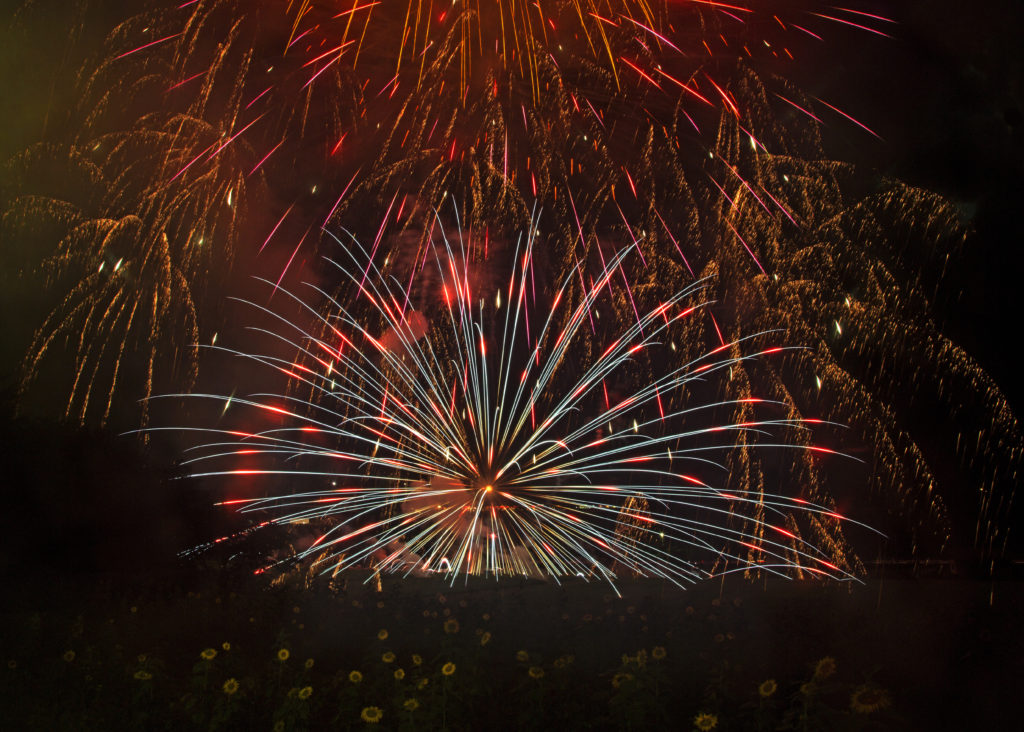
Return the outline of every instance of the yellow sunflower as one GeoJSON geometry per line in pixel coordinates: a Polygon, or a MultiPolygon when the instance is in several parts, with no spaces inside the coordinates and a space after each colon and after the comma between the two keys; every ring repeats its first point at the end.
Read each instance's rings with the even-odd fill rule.
{"type": "Polygon", "coordinates": [[[459,632],[460,626],[458,621],[454,618],[449,618],[451,619],[446,620],[443,626],[445,634],[454,634],[459,632]]]}
{"type": "Polygon", "coordinates": [[[385,628],[378,631],[377,636],[378,640],[386,640],[388,637],[388,632],[385,628]]]}
{"type": "Polygon", "coordinates": [[[449,676],[453,675],[456,669],[456,665],[452,662],[446,662],[442,668],[442,672],[445,676],[449,676]]]}
{"type": "Polygon", "coordinates": [[[491,639],[491,633],[485,630],[480,637],[480,644],[483,646],[487,645],[491,639]]]}
{"type": "Polygon", "coordinates": [[[312,668],[313,667],[315,662],[313,658],[308,658],[304,663],[304,668],[308,670],[312,668]]]}
{"type": "Polygon", "coordinates": [[[713,729],[717,726],[718,722],[717,716],[706,712],[700,712],[694,719],[694,724],[696,728],[702,732],[707,732],[713,729]]]}
{"type": "Polygon", "coordinates": [[[836,662],[834,658],[829,656],[826,656],[819,660],[815,666],[814,675],[815,680],[823,680],[833,675],[836,670],[836,662]]]}
{"type": "Polygon", "coordinates": [[[619,672],[613,677],[612,682],[613,687],[617,688],[621,688],[623,684],[633,680],[633,675],[629,673],[623,672],[619,672]]]}
{"type": "Polygon", "coordinates": [[[421,656],[417,654],[413,654],[412,657],[412,663],[417,666],[421,665],[423,661],[422,657],[421,656]]]}
{"type": "Polygon", "coordinates": [[[299,699],[303,700],[307,700],[311,696],[313,692],[313,688],[310,686],[304,686],[298,693],[299,699]]]}
{"type": "Polygon", "coordinates": [[[364,707],[360,716],[363,721],[373,724],[379,723],[382,718],[383,714],[382,710],[378,707],[374,706],[364,707]]]}
{"type": "Polygon", "coordinates": [[[429,678],[425,677],[420,679],[417,685],[417,688],[423,690],[429,683],[429,678]]]}
{"type": "Polygon", "coordinates": [[[217,654],[216,650],[212,648],[207,648],[200,654],[203,659],[209,661],[215,658],[217,654]]]}
{"type": "Polygon", "coordinates": [[[419,708],[419,703],[417,699],[413,698],[408,698],[403,703],[403,708],[410,712],[414,711],[419,708]]]}
{"type": "Polygon", "coordinates": [[[538,679],[542,678],[545,674],[544,669],[538,666],[531,666],[528,671],[528,673],[531,678],[538,679]]]}
{"type": "Polygon", "coordinates": [[[75,658],[76,655],[74,650],[68,650],[63,654],[63,658],[66,662],[71,663],[75,658]]]}
{"type": "Polygon", "coordinates": [[[888,707],[890,703],[888,694],[885,690],[869,685],[862,685],[853,692],[850,699],[850,705],[852,710],[858,713],[865,714],[871,713],[888,707]]]}
{"type": "Polygon", "coordinates": [[[138,680],[143,680],[143,681],[152,679],[152,674],[148,672],[143,670],[135,671],[134,678],[138,680]]]}
{"type": "Polygon", "coordinates": [[[239,685],[238,681],[234,678],[228,678],[224,683],[222,687],[223,692],[228,695],[232,695],[236,693],[239,689],[239,685]]]}
{"type": "Polygon", "coordinates": [[[773,695],[777,689],[777,682],[773,679],[768,679],[760,684],[758,688],[758,693],[761,698],[767,698],[773,695]]]}
{"type": "Polygon", "coordinates": [[[404,669],[399,668],[394,671],[394,677],[396,680],[400,680],[404,679],[405,675],[404,669]]]}
{"type": "Polygon", "coordinates": [[[222,649],[225,651],[229,651],[232,645],[228,642],[224,642],[223,644],[222,642],[222,649]]]}
{"type": "Polygon", "coordinates": [[[396,657],[394,653],[390,651],[386,651],[382,656],[382,661],[385,663],[390,663],[394,662],[396,657]]]}
{"type": "Polygon", "coordinates": [[[521,662],[525,662],[529,660],[529,654],[525,650],[521,650],[516,653],[516,659],[521,662]]]}
{"type": "Polygon", "coordinates": [[[276,655],[277,659],[282,662],[287,661],[290,656],[290,651],[286,648],[281,648],[276,655]]]}
{"type": "Polygon", "coordinates": [[[357,684],[363,680],[363,676],[360,671],[356,670],[352,670],[348,676],[349,682],[357,684]]]}
{"type": "Polygon", "coordinates": [[[660,646],[657,646],[652,649],[651,653],[651,657],[656,660],[661,660],[665,658],[667,654],[666,649],[660,646]]]}

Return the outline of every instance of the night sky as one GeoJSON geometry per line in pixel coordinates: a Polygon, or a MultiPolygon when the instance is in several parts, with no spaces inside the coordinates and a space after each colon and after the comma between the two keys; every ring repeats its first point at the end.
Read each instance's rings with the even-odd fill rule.
{"type": "MultiPolygon", "coordinates": [[[[443,311],[457,274],[421,273],[425,250],[416,224],[385,236],[381,220],[429,221],[424,202],[450,184],[464,209],[467,227],[488,227],[487,249],[458,255],[473,291],[493,292],[521,274],[537,312],[524,318],[527,330],[559,306],[549,304],[561,272],[599,279],[605,247],[627,239],[658,207],[689,198],[702,218],[676,210],[665,216],[684,240],[688,231],[699,267],[720,264],[725,279],[745,271],[755,286],[722,290],[741,294],[734,302],[714,303],[712,321],[687,333],[700,348],[715,346],[716,321],[771,327],[773,311],[758,298],[780,293],[766,273],[760,280],[753,261],[715,251],[715,236],[692,222],[717,221],[716,214],[754,256],[732,222],[753,221],[753,217],[728,219],[716,189],[729,198],[711,172],[675,189],[656,150],[653,156],[640,156],[640,144],[649,118],[652,130],[674,113],[651,93],[642,109],[576,67],[565,70],[582,100],[588,95],[603,111],[597,118],[611,155],[630,163],[635,147],[638,167],[648,172],[635,180],[641,191],[650,190],[650,206],[636,195],[626,204],[626,167],[582,171],[589,147],[529,133],[510,164],[521,167],[520,194],[532,174],[541,175],[542,202],[548,205],[541,228],[569,221],[564,192],[554,191],[544,168],[568,164],[581,200],[594,206],[575,220],[595,246],[577,260],[539,237],[536,272],[521,270],[513,258],[513,230],[529,220],[507,198],[485,191],[504,203],[493,207],[492,222],[466,193],[479,179],[457,176],[434,189],[422,182],[430,164],[422,161],[381,173],[398,155],[388,127],[373,130],[365,111],[393,110],[386,79],[394,72],[379,38],[370,33],[367,72],[381,92],[360,97],[360,103],[318,106],[317,96],[296,94],[296,103],[267,115],[294,140],[317,142],[273,159],[275,137],[229,147],[212,127],[195,131],[182,152],[166,153],[180,172],[149,173],[166,138],[149,131],[104,157],[106,170],[124,171],[113,206],[89,181],[91,163],[70,166],[52,150],[64,151],[84,134],[98,140],[86,155],[105,156],[114,137],[94,134],[104,126],[144,128],[139,109],[172,95],[162,78],[129,93],[117,85],[91,110],[82,90],[89,87],[106,32],[140,10],[139,4],[96,0],[71,8],[65,2],[8,3],[0,10],[0,88],[4,96],[4,117],[0,122],[0,434],[5,508],[0,517],[0,575],[20,590],[3,615],[0,654],[7,654],[10,690],[3,703],[24,728],[102,728],[130,685],[157,679],[176,691],[140,693],[131,686],[131,712],[121,722],[126,728],[152,728],[155,722],[230,729],[272,722],[274,730],[332,727],[357,717],[302,704],[330,686],[332,708],[351,709],[368,728],[542,728],[546,723],[594,728],[792,728],[800,720],[823,729],[939,729],[945,722],[998,724],[1008,705],[971,709],[975,693],[1024,676],[1013,609],[1020,606],[1021,495],[1014,495],[1022,465],[1020,414],[1024,413],[1024,390],[1015,358],[1024,228],[1019,210],[1024,199],[1024,56],[1018,48],[1024,8],[1011,0],[967,4],[950,0],[864,1],[855,6],[890,36],[829,25],[830,35],[822,42],[797,34],[802,63],[765,59],[765,78],[783,77],[779,87],[805,100],[829,100],[844,112],[828,113],[824,101],[814,108],[827,121],[815,130],[821,141],[800,131],[808,123],[790,107],[779,120],[781,146],[792,144],[794,167],[779,170],[812,170],[807,149],[825,161],[840,161],[843,204],[904,185],[943,197],[946,224],[903,225],[916,215],[908,206],[891,221],[880,215],[875,229],[863,229],[897,251],[885,264],[893,273],[892,293],[873,280],[879,302],[893,294],[893,339],[898,344],[902,317],[946,337],[968,357],[969,369],[942,385],[943,362],[918,362],[936,351],[910,344],[901,350],[842,353],[837,335],[818,335],[832,317],[792,313],[795,323],[779,323],[787,333],[815,339],[807,351],[846,368],[857,388],[810,388],[816,372],[797,359],[779,371],[751,369],[738,379],[759,396],[778,386],[792,395],[802,417],[849,422],[858,400],[883,416],[891,431],[878,430],[877,445],[863,424],[817,427],[814,439],[860,460],[842,462],[829,449],[797,466],[776,454],[753,462],[742,450],[721,459],[736,482],[728,489],[789,493],[796,491],[883,533],[887,538],[860,526],[813,528],[796,517],[798,506],[777,526],[749,518],[760,530],[740,537],[763,543],[765,526],[796,539],[785,527],[825,543],[832,577],[854,575],[865,583],[848,592],[842,583],[785,583],[758,572],[724,578],[714,556],[696,562],[716,579],[697,584],[692,593],[678,593],[666,581],[629,578],[615,597],[601,584],[575,582],[556,589],[537,580],[542,571],[491,586],[474,576],[456,590],[443,586],[439,578],[411,580],[407,585],[387,577],[375,591],[366,569],[385,554],[370,551],[340,578],[306,583],[305,565],[276,564],[318,539],[327,522],[253,530],[253,519],[213,505],[238,496],[278,495],[297,490],[292,476],[258,475],[262,463],[245,451],[234,453],[227,474],[188,479],[196,470],[183,464],[198,443],[188,428],[224,430],[220,437],[256,428],[245,407],[231,406],[224,398],[285,389],[280,373],[268,374],[231,354],[194,355],[193,342],[251,350],[265,334],[249,328],[268,326],[270,311],[299,320],[311,313],[282,295],[279,286],[299,288],[302,281],[348,296],[341,303],[389,345],[367,363],[385,363],[401,338],[378,311],[358,300],[350,283],[320,257],[330,251],[330,236],[317,232],[329,220],[332,234],[347,227],[376,252],[379,243],[388,252],[387,271],[410,282],[408,307],[417,317],[414,338],[436,338],[431,319],[443,311]],[[161,308],[159,336],[127,335],[124,371],[115,371],[117,386],[101,419],[105,391],[92,399],[83,419],[75,411],[83,386],[73,379],[73,352],[80,331],[55,328],[47,318],[80,283],[95,282],[127,261],[124,278],[138,277],[140,291],[178,265],[169,253],[165,269],[147,259],[136,274],[132,241],[165,242],[183,237],[189,242],[180,280],[168,275],[146,307],[161,308]],[[210,202],[225,200],[228,207],[216,212],[191,208],[205,197],[176,199],[175,215],[150,226],[163,211],[124,208],[132,192],[187,171],[210,202]],[[387,666],[387,705],[368,692],[370,683],[359,687],[350,669],[362,667],[369,677],[390,631],[397,651],[435,648],[423,669],[406,662],[409,680],[428,678],[427,667],[437,665],[436,673],[417,690],[387,666]],[[84,234],[80,251],[47,260],[59,233],[81,211],[133,220],[84,260],[92,270],[76,270],[76,257],[98,241],[84,234]],[[48,717],[35,700],[47,684],[62,679],[79,695],[48,717]],[[501,698],[491,709],[486,701],[496,693],[484,686],[450,686],[460,679],[440,663],[458,658],[459,675],[479,667],[475,677],[502,687],[501,698]],[[196,150],[224,149],[224,177],[198,175],[196,150]],[[152,408],[139,406],[147,395],[174,394],[179,389],[222,395],[211,403],[155,398],[152,408]],[[296,658],[308,651],[306,668],[285,684],[281,669],[290,649],[296,658]],[[33,349],[51,328],[58,336],[48,358],[32,362],[33,349]],[[231,257],[217,257],[205,231],[235,243],[231,257]],[[967,232],[945,261],[935,256],[948,242],[945,231],[967,232]],[[482,652],[493,631],[504,661],[483,661],[482,652]],[[933,477],[935,495],[913,466],[917,455],[933,477]],[[218,646],[186,660],[176,647],[218,646]],[[414,719],[411,693],[435,716],[414,719]],[[821,662],[839,656],[842,674],[825,683],[832,672],[821,662]],[[94,679],[117,667],[120,681],[103,681],[94,692],[94,679]],[[233,706],[238,699],[254,700],[248,717],[233,706]],[[896,302],[905,291],[927,292],[923,299],[896,302]],[[593,694],[598,712],[578,703],[593,694]],[[894,463],[883,459],[885,444],[898,456],[894,463]],[[579,677],[558,674],[578,662],[579,677]],[[332,216],[354,183],[351,200],[332,216]],[[240,223],[231,218],[236,206],[246,214],[240,223]],[[136,614],[159,619],[134,625],[136,614]],[[335,623],[336,613],[351,612],[345,623],[335,623]],[[353,130],[354,145],[336,132],[353,130]],[[156,429],[143,439],[139,423],[156,429]],[[179,220],[199,220],[194,231],[179,220]],[[181,617],[203,618],[183,627],[181,617]],[[253,174],[266,163],[266,179],[253,174]],[[374,638],[372,649],[356,637],[374,638]],[[880,480],[872,471],[892,470],[880,480]]],[[[429,478],[417,487],[442,488],[456,497],[439,499],[438,510],[463,500],[463,493],[514,514],[515,487],[504,502],[483,494],[503,490],[490,461],[473,479],[429,478]]],[[[713,170],[704,153],[716,145],[728,150],[726,131],[715,142],[720,108],[694,110],[703,132],[680,136],[693,147],[679,153],[686,174],[713,170]]],[[[643,388],[662,364],[645,353],[603,389],[606,405],[643,388]]],[[[630,263],[640,309],[650,310],[671,284],[630,263]]],[[[643,536],[648,506],[622,506],[609,534],[643,536]],[[639,516],[632,524],[618,516],[639,516]]],[[[690,385],[689,396],[709,402],[746,396],[728,368],[728,384],[690,385]]],[[[313,472],[336,445],[321,435],[309,436],[304,460],[290,463],[313,472]]],[[[635,312],[638,304],[624,298],[598,303],[601,328],[635,312]]],[[[264,26],[256,56],[276,49],[291,33],[288,21],[264,26]]],[[[492,138],[483,103],[466,116],[483,131],[469,155],[482,155],[492,138]]],[[[262,430],[294,426],[268,403],[254,406],[262,430]]],[[[268,346],[294,372],[311,362],[279,340],[268,346]]],[[[265,72],[272,83],[307,73],[294,57],[265,72]]],[[[238,99],[213,97],[207,110],[211,116],[234,109],[239,119],[249,120],[238,99]]],[[[588,427],[582,453],[613,434],[612,417],[605,426],[588,427]]],[[[682,277],[681,265],[667,244],[656,254],[657,266],[682,277]]],[[[416,496],[373,514],[385,525],[397,505],[400,511],[423,511],[416,496]]],[[[860,252],[836,259],[838,272],[859,272],[860,252]]],[[[494,321],[481,320],[480,342],[501,340],[494,321]]],[[[509,81],[508,100],[530,98],[522,79],[509,81]]],[[[588,310],[595,341],[582,348],[580,358],[595,358],[599,329],[588,310]]],[[[580,413],[602,408],[598,390],[578,403],[580,413]]],[[[462,126],[444,146],[455,169],[462,126]]],[[[339,75],[339,98],[366,92],[339,75]]],[[[103,355],[92,373],[106,379],[115,362],[103,355]]],[[[746,87],[742,73],[728,78],[755,99],[763,87],[746,87]]],[[[488,299],[487,313],[504,315],[509,302],[488,299]]],[[[508,353],[530,364],[531,352],[520,344],[508,353]]],[[[822,312],[843,301],[840,293],[827,293],[822,312]]],[[[708,418],[750,421],[720,409],[708,418]]],[[[807,3],[778,3],[779,17],[807,3]]],[[[577,121],[566,127],[573,135],[594,128],[577,121]]],[[[453,374],[463,353],[449,343],[453,374]]],[[[540,121],[559,116],[538,101],[540,121]]],[[[490,82],[469,74],[470,84],[490,90],[490,82]]],[[[255,87],[247,81],[238,98],[252,98],[255,87]]],[[[763,228],[800,237],[797,227],[763,228]]],[[[414,139],[415,113],[395,124],[408,124],[414,139]]],[[[421,103],[428,109],[445,84],[421,103]]],[[[497,512],[486,527],[500,533],[497,512]]],[[[291,413],[295,426],[315,423],[291,413]]],[[[395,465],[395,475],[407,475],[409,464],[395,465]]],[[[851,297],[869,299],[869,284],[851,297]]],[[[96,341],[83,339],[78,351],[87,351],[96,341]]],[[[450,416],[457,421],[454,386],[450,416]]],[[[621,471],[606,480],[627,482],[621,471]]],[[[367,466],[378,456],[366,448],[367,466]]],[[[453,216],[440,225],[451,232],[453,216]]]]}

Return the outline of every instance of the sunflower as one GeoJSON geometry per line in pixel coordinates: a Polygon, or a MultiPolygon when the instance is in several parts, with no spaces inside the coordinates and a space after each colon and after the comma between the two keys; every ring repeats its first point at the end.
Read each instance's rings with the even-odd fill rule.
{"type": "Polygon", "coordinates": [[[239,689],[239,685],[238,681],[234,678],[228,678],[224,683],[222,687],[223,692],[228,695],[232,695],[236,693],[239,689]]]}
{"type": "Polygon", "coordinates": [[[449,618],[451,619],[446,620],[443,626],[445,634],[454,634],[459,632],[460,626],[458,621],[454,618],[449,618]]]}
{"type": "Polygon", "coordinates": [[[380,629],[377,634],[377,638],[382,641],[387,639],[389,635],[387,629],[380,629]]]}
{"type": "Polygon", "coordinates": [[[758,688],[758,693],[761,698],[767,698],[773,695],[777,689],[777,682],[773,679],[768,679],[760,684],[758,688]]]}
{"type": "Polygon", "coordinates": [[[819,660],[815,666],[814,675],[814,680],[823,680],[833,675],[836,670],[836,662],[834,658],[829,656],[826,656],[819,660]]]}
{"type": "Polygon", "coordinates": [[[626,672],[618,672],[612,679],[612,684],[616,689],[621,688],[622,685],[633,680],[633,675],[626,672]]]}
{"type": "Polygon", "coordinates": [[[68,650],[63,654],[63,658],[66,662],[71,663],[75,658],[76,655],[74,650],[68,650]]]}
{"type": "Polygon", "coordinates": [[[354,670],[349,673],[348,678],[351,683],[358,684],[363,680],[363,676],[360,671],[354,670]]]}
{"type": "Polygon", "coordinates": [[[408,698],[403,703],[403,708],[406,710],[411,712],[416,710],[419,706],[418,700],[414,698],[408,698]]]}
{"type": "Polygon", "coordinates": [[[660,646],[657,646],[652,649],[651,653],[651,657],[656,660],[661,660],[665,658],[667,654],[666,649],[660,646]]]}
{"type": "Polygon", "coordinates": [[[304,668],[308,670],[312,668],[313,667],[315,662],[313,658],[308,658],[304,663],[304,668]]]}
{"type": "Polygon", "coordinates": [[[298,694],[298,698],[302,700],[307,700],[311,696],[313,692],[313,688],[310,686],[306,686],[299,690],[298,694]]]}
{"type": "Polygon", "coordinates": [[[888,707],[890,703],[888,694],[885,690],[869,685],[862,685],[853,692],[850,699],[850,705],[852,710],[858,713],[865,714],[871,713],[888,707]]]}
{"type": "Polygon", "coordinates": [[[528,671],[529,676],[535,679],[539,679],[543,677],[545,673],[543,668],[538,666],[531,666],[528,671]]]}
{"type": "Polygon", "coordinates": [[[225,651],[229,651],[232,645],[228,642],[224,642],[223,644],[222,642],[222,649],[225,651]]]}
{"type": "Polygon", "coordinates": [[[290,651],[286,648],[281,648],[276,655],[277,659],[282,662],[287,661],[290,656],[290,651]]]}
{"type": "Polygon", "coordinates": [[[374,706],[364,707],[361,713],[361,719],[369,723],[374,724],[378,723],[382,719],[383,713],[379,707],[374,706]]]}
{"type": "Polygon", "coordinates": [[[381,658],[384,663],[390,663],[394,662],[396,657],[394,653],[390,651],[383,653],[381,658]]]}
{"type": "Polygon", "coordinates": [[[448,661],[442,668],[442,672],[445,676],[449,676],[453,675],[456,669],[456,665],[452,662],[448,661]]]}
{"type": "Polygon", "coordinates": [[[422,657],[418,654],[413,654],[411,658],[413,664],[417,666],[421,665],[423,661],[422,657]]]}
{"type": "Polygon", "coordinates": [[[713,729],[717,726],[718,722],[717,716],[706,712],[700,712],[694,719],[694,724],[696,728],[702,732],[707,732],[713,729]]]}
{"type": "Polygon", "coordinates": [[[521,650],[516,653],[516,659],[521,662],[525,662],[529,660],[529,654],[525,650],[521,650]]]}
{"type": "Polygon", "coordinates": [[[400,680],[404,679],[405,675],[404,669],[399,668],[394,671],[394,677],[396,680],[400,680]]]}
{"type": "Polygon", "coordinates": [[[273,727],[273,732],[283,732],[285,728],[285,724],[284,720],[278,720],[273,727]]]}
{"type": "Polygon", "coordinates": [[[421,678],[417,684],[417,688],[423,690],[429,683],[429,678],[425,677],[421,678]]]}
{"type": "Polygon", "coordinates": [[[135,679],[144,681],[152,679],[152,674],[144,670],[140,670],[135,672],[134,677],[135,679]]]}
{"type": "Polygon", "coordinates": [[[480,642],[481,646],[487,645],[491,639],[491,633],[488,631],[484,631],[480,637],[480,642]]]}
{"type": "Polygon", "coordinates": [[[217,656],[217,652],[214,648],[208,648],[200,653],[202,659],[209,661],[212,660],[217,656]]]}

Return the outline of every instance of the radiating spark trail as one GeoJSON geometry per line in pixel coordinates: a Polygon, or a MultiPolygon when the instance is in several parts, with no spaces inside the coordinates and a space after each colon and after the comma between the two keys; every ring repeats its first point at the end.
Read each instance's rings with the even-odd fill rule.
{"type": "MultiPolygon", "coordinates": [[[[199,430],[222,438],[199,446],[190,461],[196,476],[289,476],[311,482],[310,489],[266,497],[224,501],[246,512],[273,512],[275,523],[314,521],[322,532],[300,558],[316,557],[333,571],[368,563],[376,573],[443,571],[451,580],[472,574],[593,577],[614,584],[624,570],[684,584],[709,574],[686,556],[704,550],[746,567],[753,555],[773,560],[769,572],[826,567],[825,575],[847,580],[852,577],[799,535],[768,522],[795,513],[833,516],[828,507],[775,495],[719,491],[692,471],[713,468],[732,445],[729,435],[767,438],[777,430],[807,430],[801,419],[753,418],[699,427],[699,418],[741,404],[770,409],[775,402],[750,398],[689,405],[666,402],[687,385],[785,350],[749,346],[765,334],[753,334],[660,371],[608,402],[604,384],[655,352],[680,320],[702,310],[700,281],[641,314],[588,362],[576,359],[585,322],[634,254],[637,244],[624,247],[607,259],[593,286],[571,298],[577,271],[561,284],[533,339],[525,339],[526,301],[537,228],[534,224],[517,249],[506,308],[490,310],[475,298],[466,269],[472,238],[460,231],[450,239],[441,225],[433,260],[449,291],[432,328],[413,327],[404,286],[383,274],[373,256],[353,239],[340,242],[344,259],[328,263],[353,288],[354,298],[346,304],[314,287],[330,306],[320,313],[277,283],[267,283],[298,305],[321,326],[312,330],[265,307],[249,303],[279,327],[259,330],[299,353],[299,360],[220,349],[274,369],[311,393],[309,400],[292,394],[231,396],[234,411],[249,408],[285,420],[259,431],[199,430]]],[[[763,438],[763,449],[805,448],[763,438]]],[[[224,397],[197,393],[196,398],[224,401],[224,397]]],[[[833,455],[829,448],[809,445],[809,450],[833,455]]]]}

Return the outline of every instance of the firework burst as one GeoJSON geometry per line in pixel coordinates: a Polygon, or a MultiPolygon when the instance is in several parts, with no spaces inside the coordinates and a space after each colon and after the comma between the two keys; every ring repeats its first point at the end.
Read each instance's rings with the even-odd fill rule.
{"type": "MultiPolygon", "coordinates": [[[[207,295],[240,254],[239,237],[251,240],[275,283],[289,283],[327,240],[321,232],[343,221],[364,241],[379,239],[379,212],[404,229],[391,261],[422,261],[433,256],[429,211],[455,199],[469,230],[485,240],[464,265],[474,274],[529,224],[534,201],[544,208],[549,236],[535,254],[549,283],[568,278],[623,243],[640,242],[646,266],[633,273],[632,295],[608,305],[606,322],[633,318],[700,278],[717,307],[682,328],[675,341],[696,354],[751,333],[782,327],[781,342],[810,346],[767,361],[737,362],[716,397],[734,406],[724,421],[745,422],[753,392],[785,403],[789,418],[825,414],[850,427],[843,449],[870,452],[857,484],[843,487],[804,451],[785,478],[820,505],[869,484],[881,515],[901,515],[897,553],[935,555],[964,540],[998,556],[1022,455],[1020,421],[985,370],[945,335],[933,303],[968,234],[951,203],[893,180],[869,180],[848,166],[829,161],[821,130],[835,124],[870,143],[877,118],[852,120],[841,100],[804,93],[787,81],[800,66],[828,63],[827,53],[810,50],[842,33],[856,33],[868,48],[898,25],[856,6],[823,10],[818,3],[620,2],[431,2],[317,4],[298,1],[151,3],[109,33],[99,60],[80,70],[72,139],[59,184],[35,185],[51,167],[34,148],[14,161],[16,191],[4,191],[3,236],[34,256],[53,253],[40,267],[17,267],[47,292],[47,314],[29,327],[21,393],[27,402],[63,389],[62,412],[83,422],[131,425],[136,394],[188,388],[200,365],[189,345],[222,329],[207,295]],[[948,410],[918,431],[910,401],[948,410]],[[956,526],[950,505],[972,505],[976,526],[956,526]],[[957,477],[938,467],[953,452],[963,463],[957,477]],[[967,435],[957,424],[978,424],[977,435],[967,435]]],[[[778,471],[741,437],[727,460],[729,492],[763,493],[778,471]]],[[[826,520],[807,515],[813,541],[842,563],[855,560],[826,520]]],[[[645,360],[643,379],[656,377],[645,360]]]]}
{"type": "MultiPolygon", "coordinates": [[[[270,333],[301,355],[291,360],[272,355],[238,354],[274,369],[315,396],[308,401],[290,392],[232,400],[233,406],[287,422],[261,431],[217,430],[225,439],[204,444],[189,462],[197,476],[282,475],[325,487],[263,497],[233,498],[223,502],[247,512],[272,512],[275,523],[313,523],[322,532],[300,556],[331,572],[367,563],[377,572],[442,572],[451,577],[468,574],[596,577],[613,583],[623,571],[684,583],[711,575],[692,555],[703,554],[723,572],[756,566],[768,572],[800,572],[848,579],[852,576],[790,529],[797,513],[843,521],[832,509],[798,498],[721,490],[707,482],[740,433],[762,450],[792,446],[825,454],[831,449],[778,442],[771,433],[808,429],[808,420],[759,417],[740,422],[709,423],[705,417],[738,405],[728,402],[672,407],[682,389],[784,349],[752,347],[764,334],[753,335],[689,359],[661,353],[683,322],[701,314],[700,283],[677,293],[634,321],[584,361],[580,343],[593,341],[597,302],[610,298],[632,246],[612,256],[580,298],[572,298],[571,279],[561,283],[544,317],[528,317],[536,229],[517,250],[513,275],[498,293],[471,290],[465,240],[443,238],[435,260],[443,282],[443,302],[434,323],[410,307],[410,290],[385,275],[354,240],[342,247],[347,261],[331,263],[371,314],[370,319],[331,297],[327,314],[317,314],[318,334],[261,306],[254,306],[283,326],[270,333]],[[641,358],[667,364],[656,377],[619,394],[607,387],[641,358]]],[[[785,405],[748,397],[744,408],[785,411],[785,405]]]]}

